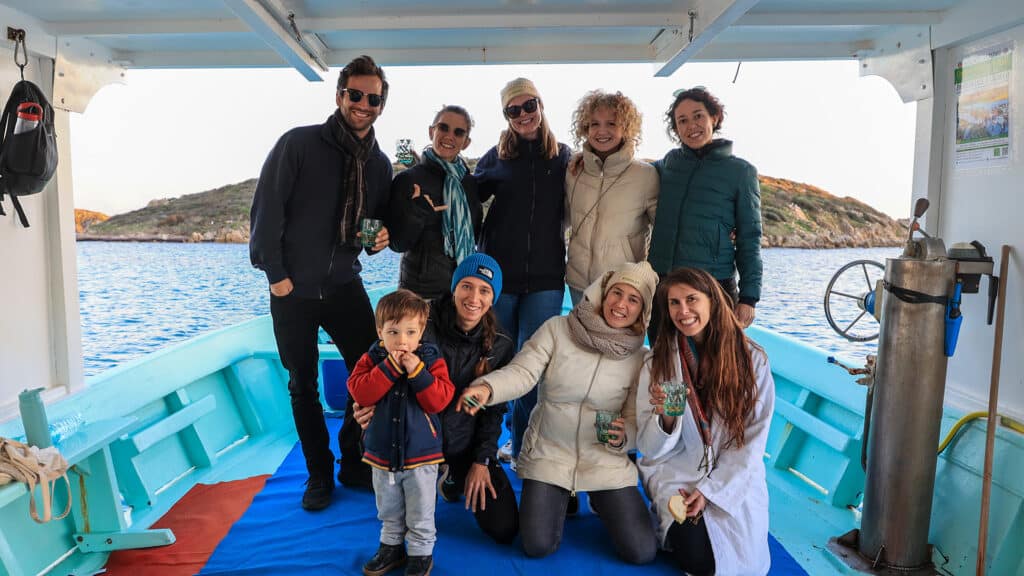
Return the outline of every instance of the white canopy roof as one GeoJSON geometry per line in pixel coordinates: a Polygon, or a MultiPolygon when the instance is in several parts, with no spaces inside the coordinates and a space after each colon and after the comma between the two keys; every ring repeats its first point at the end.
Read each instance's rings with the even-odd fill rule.
{"type": "Polygon", "coordinates": [[[669,75],[688,60],[732,60],[864,58],[887,50],[889,39],[917,36],[927,44],[929,27],[940,24],[958,0],[593,0],[447,0],[435,2],[408,0],[340,1],[335,0],[4,0],[4,4],[34,18],[46,33],[61,40],[87,40],[105,49],[112,64],[133,68],[292,66],[310,80],[318,80],[327,66],[341,66],[357,54],[368,53],[384,65],[589,62],[652,62],[658,75],[669,75]]]}

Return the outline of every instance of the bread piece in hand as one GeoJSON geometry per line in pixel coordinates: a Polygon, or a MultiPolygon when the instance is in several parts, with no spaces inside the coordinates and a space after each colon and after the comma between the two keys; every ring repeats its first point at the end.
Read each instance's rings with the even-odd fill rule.
{"type": "Polygon", "coordinates": [[[687,506],[684,497],[680,494],[675,494],[668,500],[668,509],[677,523],[683,523],[687,517],[687,506]]]}

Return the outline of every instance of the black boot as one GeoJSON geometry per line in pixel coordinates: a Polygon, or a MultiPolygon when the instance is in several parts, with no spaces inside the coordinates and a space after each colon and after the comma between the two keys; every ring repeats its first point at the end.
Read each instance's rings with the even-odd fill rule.
{"type": "Polygon", "coordinates": [[[321,510],[329,506],[333,490],[335,486],[333,477],[329,476],[323,478],[311,477],[306,481],[306,488],[302,500],[302,506],[305,510],[314,511],[321,510]]]}
{"type": "Polygon", "coordinates": [[[432,568],[432,555],[428,555],[424,556],[409,556],[407,565],[405,571],[405,576],[429,576],[432,568]]]}
{"type": "Polygon", "coordinates": [[[403,545],[389,545],[381,543],[375,555],[363,566],[362,571],[365,576],[382,576],[395,568],[402,566],[407,561],[407,556],[403,545]]]}

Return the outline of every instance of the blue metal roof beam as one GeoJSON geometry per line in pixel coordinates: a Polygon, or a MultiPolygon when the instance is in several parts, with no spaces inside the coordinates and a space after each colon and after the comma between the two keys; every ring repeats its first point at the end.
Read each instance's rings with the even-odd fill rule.
{"type": "Polygon", "coordinates": [[[305,47],[293,36],[293,32],[282,24],[287,18],[286,14],[275,0],[266,0],[264,4],[257,0],[225,0],[225,4],[265,42],[287,62],[309,81],[322,81],[318,71],[327,72],[327,68],[318,57],[305,47]],[[276,9],[277,14],[272,13],[265,3],[276,9]]]}
{"type": "Polygon", "coordinates": [[[695,0],[688,11],[689,21],[688,27],[662,31],[652,42],[658,61],[664,63],[654,74],[658,77],[668,77],[686,62],[690,60],[724,30],[733,25],[756,4],[759,0],[695,0]]]}

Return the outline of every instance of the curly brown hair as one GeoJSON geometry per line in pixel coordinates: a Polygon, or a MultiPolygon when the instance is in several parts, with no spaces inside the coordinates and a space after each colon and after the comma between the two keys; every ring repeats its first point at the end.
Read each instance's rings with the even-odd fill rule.
{"type": "Polygon", "coordinates": [[[723,122],[725,113],[725,107],[718,98],[713,95],[701,86],[679,91],[674,94],[674,101],[664,115],[667,124],[666,131],[671,140],[682,143],[676,130],[675,119],[675,110],[682,101],[689,100],[703,104],[711,116],[715,117],[714,133],[719,131],[723,122]]]}
{"type": "Polygon", "coordinates": [[[575,146],[579,149],[588,137],[589,126],[593,115],[599,108],[605,108],[614,112],[617,122],[622,126],[624,142],[631,142],[635,148],[641,142],[641,133],[642,115],[633,102],[620,92],[608,93],[601,90],[594,90],[585,94],[580,100],[577,107],[572,116],[572,129],[575,146]]]}
{"type": "Polygon", "coordinates": [[[674,270],[661,281],[655,295],[654,306],[660,313],[658,329],[652,352],[651,382],[669,381],[674,377],[674,341],[678,342],[679,332],[671,318],[668,307],[668,289],[684,283],[710,298],[710,317],[704,329],[705,337],[698,350],[699,361],[698,396],[712,418],[718,418],[729,431],[729,444],[739,448],[745,444],[745,428],[753,412],[757,398],[757,384],[749,346],[760,348],[747,338],[733,312],[731,301],[719,284],[711,275],[702,270],[684,267],[674,270]]]}

